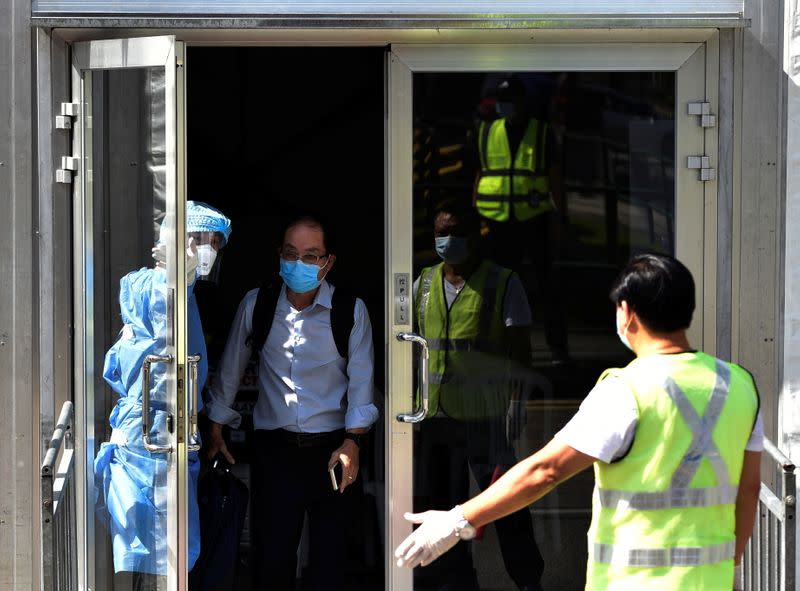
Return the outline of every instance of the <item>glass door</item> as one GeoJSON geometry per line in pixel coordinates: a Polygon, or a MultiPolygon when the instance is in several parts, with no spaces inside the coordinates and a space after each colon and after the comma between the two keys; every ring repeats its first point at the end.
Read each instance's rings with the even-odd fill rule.
{"type": "MultiPolygon", "coordinates": [[[[626,365],[632,356],[616,337],[609,287],[617,272],[631,256],[644,252],[672,253],[690,267],[699,287],[713,274],[713,259],[704,252],[705,235],[713,225],[714,182],[703,182],[688,157],[705,155],[712,132],[702,126],[687,104],[706,100],[706,44],[680,44],[392,47],[389,70],[388,188],[389,200],[388,401],[389,547],[394,548],[411,530],[403,512],[450,508],[484,489],[513,463],[539,449],[566,423],[605,368],[626,365]]],[[[410,571],[387,564],[387,586],[393,589],[571,589],[584,588],[587,531],[591,513],[592,474],[585,472],[534,505],[485,528],[473,542],[462,543],[428,567],[410,571]]],[[[704,301],[714,301],[713,289],[700,289],[690,338],[696,347],[713,351],[713,317],[704,311],[704,301]]]]}
{"type": "Polygon", "coordinates": [[[188,401],[195,372],[187,365],[186,328],[187,301],[183,135],[183,46],[171,36],[80,42],[72,46],[73,82],[73,157],[66,159],[61,168],[74,170],[74,232],[76,449],[79,490],[79,580],[82,589],[125,591],[130,589],[185,590],[187,578],[187,516],[190,450],[196,449],[194,411],[188,401]]]}

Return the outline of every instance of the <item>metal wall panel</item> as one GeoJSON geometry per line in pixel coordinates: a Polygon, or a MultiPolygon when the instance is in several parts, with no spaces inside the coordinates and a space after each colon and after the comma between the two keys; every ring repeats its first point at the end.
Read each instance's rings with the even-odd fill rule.
{"type": "Polygon", "coordinates": [[[761,407],[767,437],[780,441],[777,422],[779,358],[780,288],[779,253],[784,224],[781,202],[783,198],[780,175],[784,148],[781,144],[785,122],[780,90],[783,75],[780,50],[783,18],[783,4],[765,0],[754,0],[747,3],[747,13],[752,19],[753,26],[742,34],[742,74],[741,121],[735,119],[737,138],[741,142],[740,191],[735,196],[733,216],[734,247],[733,276],[733,328],[732,359],[750,370],[754,375],[762,397],[761,407]]]}
{"type": "Polygon", "coordinates": [[[184,15],[275,15],[333,17],[346,15],[395,18],[413,16],[467,16],[483,18],[494,16],[499,17],[619,17],[646,16],[727,17],[741,15],[743,11],[743,0],[679,0],[644,2],[640,0],[613,0],[571,1],[549,0],[530,1],[522,0],[502,0],[495,2],[483,0],[350,0],[343,2],[332,0],[281,1],[277,0],[166,0],[33,0],[34,14],[184,15]]]}
{"type": "Polygon", "coordinates": [[[38,588],[38,528],[30,524],[39,524],[38,497],[38,469],[41,458],[38,439],[39,424],[37,343],[33,337],[37,330],[38,319],[35,314],[35,211],[32,187],[35,165],[33,157],[32,38],[29,21],[30,7],[28,0],[0,0],[0,137],[0,209],[3,215],[3,228],[0,234],[0,408],[0,431],[3,443],[0,449],[0,590],[20,591],[38,588]]]}

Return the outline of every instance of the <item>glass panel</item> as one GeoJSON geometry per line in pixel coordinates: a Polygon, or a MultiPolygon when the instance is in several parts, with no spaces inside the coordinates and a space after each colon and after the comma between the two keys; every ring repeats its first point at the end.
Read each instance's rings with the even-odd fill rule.
{"type": "Polygon", "coordinates": [[[165,80],[163,69],[123,69],[85,73],[85,182],[90,241],[85,247],[91,251],[91,268],[87,270],[87,282],[94,305],[91,332],[95,380],[86,398],[93,400],[95,456],[90,472],[95,474],[95,510],[88,515],[95,520],[94,571],[95,588],[122,591],[137,589],[167,589],[167,472],[172,458],[168,453],[148,451],[143,444],[142,417],[148,417],[150,444],[169,446],[169,410],[174,391],[174,365],[162,362],[152,363],[149,384],[150,411],[143,415],[143,365],[147,356],[174,354],[174,326],[165,261],[156,268],[151,251],[159,239],[164,245],[174,241],[174,223],[166,222],[165,80]]]}
{"type": "MultiPolygon", "coordinates": [[[[674,254],[675,174],[675,74],[668,72],[544,73],[419,73],[414,75],[414,175],[413,196],[416,329],[431,345],[429,417],[414,427],[414,510],[447,509],[490,485],[508,466],[540,448],[567,422],[605,367],[624,366],[632,357],[615,334],[614,311],[607,294],[613,278],[630,256],[647,250],[674,254]]],[[[502,589],[531,588],[562,589],[583,589],[592,477],[587,470],[535,505],[485,528],[478,541],[463,543],[428,567],[414,570],[415,588],[502,589]]]]}

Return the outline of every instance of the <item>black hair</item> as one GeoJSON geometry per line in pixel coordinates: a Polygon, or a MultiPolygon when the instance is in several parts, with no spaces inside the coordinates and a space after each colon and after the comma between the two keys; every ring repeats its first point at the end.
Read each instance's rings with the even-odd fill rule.
{"type": "Polygon", "coordinates": [[[334,233],[331,228],[331,226],[323,216],[315,212],[304,211],[290,217],[283,227],[280,236],[281,246],[287,231],[295,226],[302,225],[320,230],[323,235],[323,243],[327,254],[335,254],[336,250],[336,242],[334,233]]]}
{"type": "Polygon", "coordinates": [[[683,264],[673,257],[662,254],[643,254],[632,258],[614,281],[609,297],[617,307],[624,300],[645,326],[655,332],[665,333],[688,328],[691,322],[695,304],[695,285],[690,271],[683,264]]]}
{"type": "Polygon", "coordinates": [[[479,235],[481,230],[481,220],[479,215],[471,203],[463,199],[447,198],[438,203],[434,210],[432,219],[434,222],[440,214],[445,213],[450,215],[457,219],[459,224],[466,230],[468,236],[479,235]]]}

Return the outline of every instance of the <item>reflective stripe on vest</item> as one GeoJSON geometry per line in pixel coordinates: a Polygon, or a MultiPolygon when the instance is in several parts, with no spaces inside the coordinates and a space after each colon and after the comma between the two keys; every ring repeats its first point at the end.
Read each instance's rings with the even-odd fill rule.
{"type": "Polygon", "coordinates": [[[738,487],[730,485],[724,485],[716,487],[700,488],[672,488],[663,492],[636,492],[608,489],[598,489],[598,496],[601,507],[618,510],[650,510],[676,508],[701,507],[735,503],[738,487]]]}
{"type": "Polygon", "coordinates": [[[728,469],[712,438],[714,429],[718,421],[728,394],[730,379],[730,369],[726,363],[715,360],[716,382],[702,419],[697,413],[686,395],[670,376],[665,379],[664,388],[692,433],[692,443],[672,476],[669,490],[655,492],[635,492],[598,488],[598,497],[601,507],[623,510],[646,510],[710,506],[735,503],[738,487],[731,486],[728,480],[728,469]],[[714,470],[719,486],[703,488],[688,488],[704,457],[708,459],[714,470]]]}
{"type": "Polygon", "coordinates": [[[717,358],[716,363],[716,383],[705,412],[702,418],[697,413],[684,393],[671,377],[667,379],[666,390],[678,408],[682,417],[693,433],[693,441],[683,458],[672,480],[671,487],[688,487],[699,467],[701,460],[705,457],[710,461],[717,477],[718,485],[728,481],[728,470],[712,438],[713,431],[718,421],[728,394],[730,379],[730,368],[717,358]]]}
{"type": "Polygon", "coordinates": [[[646,548],[626,548],[616,545],[594,543],[590,551],[595,562],[627,567],[692,567],[718,563],[727,560],[734,559],[735,542],[731,541],[720,544],[696,547],[646,548]]]}

